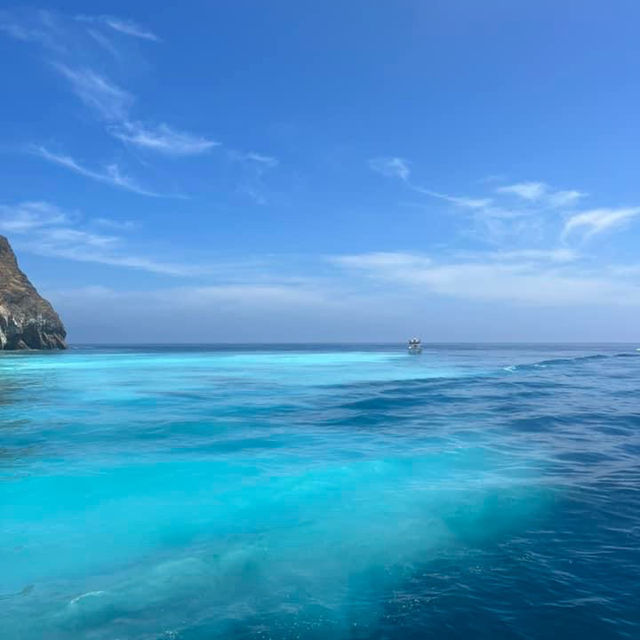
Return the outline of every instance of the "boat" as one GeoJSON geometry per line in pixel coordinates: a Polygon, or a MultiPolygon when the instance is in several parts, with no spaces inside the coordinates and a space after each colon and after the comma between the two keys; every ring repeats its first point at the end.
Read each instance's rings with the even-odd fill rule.
{"type": "Polygon", "coordinates": [[[421,340],[417,338],[413,338],[408,341],[408,353],[412,355],[417,355],[422,353],[422,349],[421,340]]]}

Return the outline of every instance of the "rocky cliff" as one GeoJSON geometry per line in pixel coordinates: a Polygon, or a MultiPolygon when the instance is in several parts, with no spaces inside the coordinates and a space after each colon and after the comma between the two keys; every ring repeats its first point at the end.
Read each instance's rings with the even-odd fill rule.
{"type": "Polygon", "coordinates": [[[0,350],[43,349],[65,349],[66,332],[60,319],[49,302],[41,297],[23,272],[19,269],[15,255],[6,237],[0,236],[0,350]]]}

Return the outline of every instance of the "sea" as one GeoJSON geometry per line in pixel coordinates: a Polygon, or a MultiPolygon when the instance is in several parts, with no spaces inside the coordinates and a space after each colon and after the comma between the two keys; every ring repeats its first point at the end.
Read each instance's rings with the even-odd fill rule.
{"type": "Polygon", "coordinates": [[[0,354],[0,639],[5,640],[426,639],[640,639],[640,352],[637,345],[436,344],[415,356],[399,345],[305,345],[73,346],[66,352],[0,354]]]}

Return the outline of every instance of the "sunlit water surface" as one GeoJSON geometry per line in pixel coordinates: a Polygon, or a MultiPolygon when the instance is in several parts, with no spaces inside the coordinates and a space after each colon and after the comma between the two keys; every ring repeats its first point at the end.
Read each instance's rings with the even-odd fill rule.
{"type": "Polygon", "coordinates": [[[0,355],[0,637],[23,640],[198,640],[222,638],[640,638],[640,353],[632,346],[437,346],[410,357],[401,346],[74,348],[65,353],[0,355]]]}

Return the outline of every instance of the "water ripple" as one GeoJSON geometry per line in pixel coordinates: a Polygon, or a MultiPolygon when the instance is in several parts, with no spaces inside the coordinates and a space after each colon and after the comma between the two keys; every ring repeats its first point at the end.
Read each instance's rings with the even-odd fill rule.
{"type": "Polygon", "coordinates": [[[640,351],[618,345],[447,345],[432,347],[417,359],[392,346],[201,346],[183,347],[75,348],[62,355],[0,355],[0,591],[2,636],[19,640],[281,638],[444,638],[515,639],[640,637],[639,592],[640,568],[640,351]]]}

